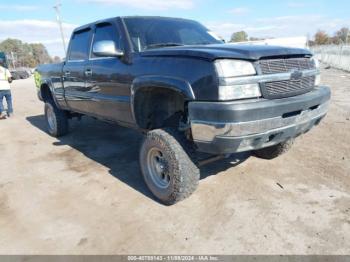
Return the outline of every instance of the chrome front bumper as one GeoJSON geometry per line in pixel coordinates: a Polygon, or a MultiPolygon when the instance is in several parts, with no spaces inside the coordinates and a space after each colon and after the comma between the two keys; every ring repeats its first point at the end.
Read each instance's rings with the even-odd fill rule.
{"type": "MultiPolygon", "coordinates": [[[[193,139],[200,151],[211,153],[229,153],[253,150],[274,145],[287,140],[298,136],[310,130],[313,126],[317,125],[327,112],[329,104],[330,92],[328,88],[325,87],[321,89],[313,91],[313,93],[290,98],[250,102],[228,105],[228,108],[217,110],[214,115],[207,112],[211,119],[191,119],[191,126],[193,139]],[[225,115],[228,119],[232,108],[232,114],[236,114],[236,117],[226,120],[220,115],[225,115]],[[265,103],[266,106],[260,106],[259,103],[265,103]],[[217,114],[217,121],[212,118],[217,114]]],[[[192,115],[199,115],[195,111],[192,115]]],[[[191,105],[190,107],[190,116],[191,118],[191,105]]],[[[206,110],[204,106],[202,110],[206,110]]]]}
{"type": "Polygon", "coordinates": [[[193,137],[195,137],[195,140],[211,142],[214,138],[218,136],[235,137],[253,135],[253,134],[271,132],[271,131],[276,132],[279,130],[295,126],[301,127],[310,122],[316,119],[323,117],[327,113],[328,105],[330,103],[324,103],[314,110],[310,109],[302,111],[295,116],[285,117],[281,116],[272,118],[245,122],[231,123],[221,123],[209,122],[195,121],[195,120],[191,122],[192,132],[193,137]]]}

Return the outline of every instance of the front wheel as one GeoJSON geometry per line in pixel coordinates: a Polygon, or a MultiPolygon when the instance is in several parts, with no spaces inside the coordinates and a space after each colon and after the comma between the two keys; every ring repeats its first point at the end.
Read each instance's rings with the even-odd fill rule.
{"type": "Polygon", "coordinates": [[[147,133],[140,150],[140,163],[141,169],[145,182],[152,193],[161,201],[166,204],[170,205],[189,197],[196,189],[198,185],[200,176],[199,170],[188,154],[188,151],[184,149],[188,144],[179,132],[172,129],[157,129],[147,133]]]}
{"type": "Polygon", "coordinates": [[[59,108],[51,101],[45,103],[45,115],[47,123],[48,129],[48,133],[53,136],[55,137],[59,137],[64,135],[68,133],[68,121],[67,112],[59,109],[59,108]]]}
{"type": "Polygon", "coordinates": [[[273,146],[260,149],[254,151],[254,153],[257,157],[270,160],[275,158],[287,152],[292,147],[294,140],[295,139],[290,139],[286,141],[273,146]]]}

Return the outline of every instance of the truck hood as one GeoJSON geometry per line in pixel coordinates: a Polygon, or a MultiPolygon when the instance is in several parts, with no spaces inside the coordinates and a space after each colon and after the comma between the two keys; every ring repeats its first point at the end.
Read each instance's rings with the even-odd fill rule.
{"type": "Polygon", "coordinates": [[[203,59],[212,60],[223,58],[250,60],[254,61],[266,57],[274,57],[297,56],[309,56],[313,55],[306,49],[294,48],[290,48],[277,46],[257,45],[247,45],[225,44],[215,44],[213,45],[182,46],[180,47],[171,47],[151,49],[143,52],[141,52],[141,56],[171,56],[194,57],[203,59]]]}

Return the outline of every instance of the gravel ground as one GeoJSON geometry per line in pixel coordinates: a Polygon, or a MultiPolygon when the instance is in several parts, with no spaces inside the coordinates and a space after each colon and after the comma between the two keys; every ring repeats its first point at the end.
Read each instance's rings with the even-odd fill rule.
{"type": "Polygon", "coordinates": [[[190,198],[173,206],[167,207],[155,201],[142,180],[139,169],[138,158],[141,136],[134,131],[86,118],[81,121],[73,120],[70,134],[58,140],[46,134],[42,103],[37,100],[33,79],[14,81],[13,88],[15,118],[0,121],[1,138],[0,143],[0,254],[318,254],[350,254],[350,74],[331,69],[323,71],[323,83],[331,86],[333,94],[329,114],[319,126],[297,140],[291,151],[277,159],[269,161],[258,159],[248,154],[240,155],[202,167],[199,188],[190,198]]]}

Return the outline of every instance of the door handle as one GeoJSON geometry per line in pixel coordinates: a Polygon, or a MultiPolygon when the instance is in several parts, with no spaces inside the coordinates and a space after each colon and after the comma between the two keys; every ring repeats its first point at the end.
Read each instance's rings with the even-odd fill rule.
{"type": "Polygon", "coordinates": [[[65,73],[65,76],[70,76],[71,72],[69,71],[65,71],[64,75],[65,73]]]}
{"type": "Polygon", "coordinates": [[[90,69],[86,69],[85,74],[86,77],[91,76],[92,76],[92,70],[90,69]]]}

